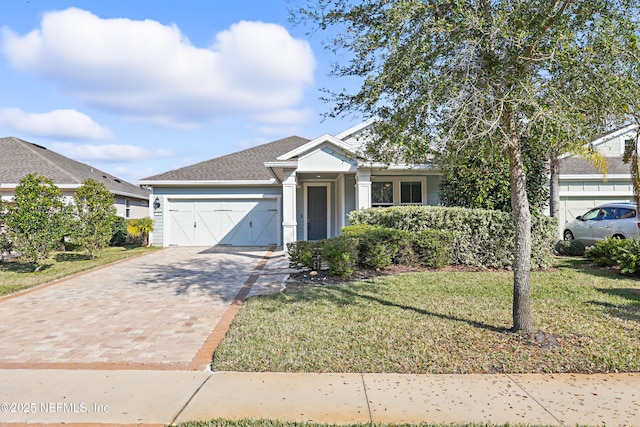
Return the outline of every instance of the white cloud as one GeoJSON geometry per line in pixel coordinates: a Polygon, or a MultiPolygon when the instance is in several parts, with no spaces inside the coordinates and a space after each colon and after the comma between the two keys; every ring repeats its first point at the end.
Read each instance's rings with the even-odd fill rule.
{"type": "Polygon", "coordinates": [[[0,125],[5,127],[32,135],[56,138],[89,139],[107,139],[112,137],[112,133],[107,129],[97,124],[88,116],[82,113],[72,109],[56,110],[45,113],[27,113],[17,108],[5,108],[0,110],[0,125]]]}
{"type": "Polygon", "coordinates": [[[80,145],[69,143],[52,143],[52,149],[64,155],[75,159],[111,162],[135,162],[147,159],[156,158],[169,157],[174,154],[168,150],[162,149],[154,151],[150,151],[138,146],[130,145],[107,144],[101,145],[90,145],[86,144],[80,145]]]}
{"type": "Polygon", "coordinates": [[[276,111],[258,114],[253,116],[254,119],[263,123],[275,125],[280,125],[303,124],[309,122],[315,114],[313,110],[309,109],[299,110],[285,109],[276,111]]]}
{"type": "Polygon", "coordinates": [[[290,108],[302,99],[305,87],[313,82],[314,59],[310,46],[306,41],[295,39],[281,26],[267,23],[242,21],[219,33],[211,47],[205,48],[193,46],[177,27],[149,20],[137,21],[126,19],[102,19],[87,11],[72,8],[45,14],[40,27],[23,36],[3,28],[0,49],[15,68],[33,73],[53,81],[84,102],[137,119],[173,127],[188,127],[225,114],[253,114],[290,108]]]}

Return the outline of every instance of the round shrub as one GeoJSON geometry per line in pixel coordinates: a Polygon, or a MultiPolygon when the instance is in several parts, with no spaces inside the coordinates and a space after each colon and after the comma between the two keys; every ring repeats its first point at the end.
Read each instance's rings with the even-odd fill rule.
{"type": "Polygon", "coordinates": [[[562,240],[563,241],[558,241],[555,248],[557,253],[560,255],[569,256],[584,256],[586,251],[585,245],[581,242],[577,240],[570,240],[566,241],[562,240]]]}
{"type": "Polygon", "coordinates": [[[329,273],[335,276],[340,276],[347,277],[353,275],[357,266],[358,258],[358,246],[352,237],[346,236],[340,236],[333,238],[324,240],[322,246],[321,252],[323,261],[327,263],[329,273]]]}

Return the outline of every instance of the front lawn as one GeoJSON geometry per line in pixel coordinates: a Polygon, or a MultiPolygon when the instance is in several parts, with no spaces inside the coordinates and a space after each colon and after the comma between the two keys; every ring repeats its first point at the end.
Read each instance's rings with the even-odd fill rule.
{"type": "Polygon", "coordinates": [[[34,273],[32,264],[22,263],[15,260],[0,262],[0,296],[12,293],[39,285],[96,267],[144,253],[156,249],[148,247],[137,247],[130,249],[122,247],[109,247],[96,254],[96,258],[91,260],[85,252],[54,252],[44,264],[39,272],[34,273]]]}
{"type": "Polygon", "coordinates": [[[248,300],[238,315],[225,339],[216,351],[212,364],[214,370],[307,372],[479,373],[572,372],[640,372],[640,282],[634,278],[626,278],[615,272],[590,268],[581,261],[564,259],[554,271],[532,273],[532,293],[535,322],[538,333],[528,336],[511,333],[512,273],[505,272],[419,272],[335,285],[291,285],[281,294],[256,297],[248,300]]]}

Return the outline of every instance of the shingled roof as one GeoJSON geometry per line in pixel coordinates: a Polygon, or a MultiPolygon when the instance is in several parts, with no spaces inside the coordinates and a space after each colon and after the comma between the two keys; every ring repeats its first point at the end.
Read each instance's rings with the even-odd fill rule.
{"type": "MultiPolygon", "coordinates": [[[[591,174],[596,175],[602,175],[592,164],[585,160],[578,157],[572,157],[574,156],[565,158],[560,161],[559,169],[560,175],[587,175],[591,174]]],[[[630,167],[622,161],[622,157],[607,157],[608,162],[607,175],[619,175],[630,174],[630,167]]]]}
{"type": "Polygon", "coordinates": [[[17,185],[24,176],[31,173],[35,173],[53,180],[54,184],[65,187],[79,187],[85,179],[93,179],[104,184],[115,194],[140,197],[146,199],[149,193],[138,186],[134,185],[91,166],[68,158],[46,148],[14,137],[2,137],[0,141],[0,185],[17,185]]]}
{"type": "Polygon", "coordinates": [[[277,157],[303,145],[310,140],[297,136],[292,136],[286,138],[195,164],[142,179],[141,182],[156,181],[241,181],[270,180],[272,176],[268,169],[264,166],[264,162],[275,161],[277,157]]]}

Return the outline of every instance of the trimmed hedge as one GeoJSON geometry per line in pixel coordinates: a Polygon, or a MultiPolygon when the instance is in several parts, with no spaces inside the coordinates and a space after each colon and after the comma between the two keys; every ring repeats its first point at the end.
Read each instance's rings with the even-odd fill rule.
{"type": "Polygon", "coordinates": [[[287,248],[289,253],[290,266],[295,268],[302,267],[318,270],[324,267],[328,269],[330,274],[338,276],[351,276],[357,267],[376,269],[386,268],[393,264],[418,265],[433,268],[439,268],[451,263],[451,247],[454,237],[452,233],[434,230],[425,230],[417,233],[413,233],[402,230],[362,224],[344,227],[338,237],[317,241],[300,241],[288,244],[287,248]]]}
{"type": "MultiPolygon", "coordinates": [[[[429,229],[454,232],[452,262],[457,264],[491,268],[512,268],[514,257],[514,243],[515,228],[512,214],[499,211],[448,207],[424,206],[396,206],[387,208],[375,208],[350,212],[349,217],[350,223],[356,225],[366,224],[405,230],[415,233],[429,229]]],[[[532,268],[546,268],[552,266],[554,245],[556,241],[557,224],[556,219],[534,214],[532,218],[532,249],[531,264],[532,268]]]]}

